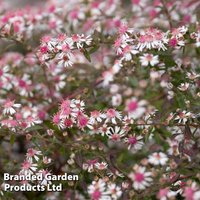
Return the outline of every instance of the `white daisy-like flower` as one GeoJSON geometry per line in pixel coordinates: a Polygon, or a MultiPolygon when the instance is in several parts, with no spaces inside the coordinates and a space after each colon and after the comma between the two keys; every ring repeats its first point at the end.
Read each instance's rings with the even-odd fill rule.
{"type": "Polygon", "coordinates": [[[111,126],[106,133],[106,134],[109,138],[110,139],[116,142],[116,141],[120,141],[121,137],[123,137],[125,134],[125,130],[120,128],[121,127],[115,126],[114,130],[111,126]]]}
{"type": "Polygon", "coordinates": [[[186,198],[184,199],[191,200],[199,200],[200,198],[200,193],[199,188],[196,182],[191,182],[193,183],[189,186],[184,187],[184,190],[182,195],[186,198]]]}
{"type": "Polygon", "coordinates": [[[152,66],[154,66],[158,64],[159,62],[159,60],[158,55],[155,55],[155,56],[152,54],[144,53],[146,54],[142,54],[144,55],[139,57],[140,59],[140,63],[141,61],[142,66],[148,66],[150,64],[152,66]]]}
{"type": "Polygon", "coordinates": [[[168,151],[167,151],[169,155],[174,155],[175,156],[179,155],[180,151],[179,153],[179,141],[175,140],[169,140],[167,141],[170,147],[169,147],[168,151]]]}
{"type": "Polygon", "coordinates": [[[109,85],[110,83],[111,82],[112,82],[114,78],[114,74],[112,69],[105,71],[102,73],[102,80],[103,78],[102,86],[105,87],[109,85]]]}
{"type": "Polygon", "coordinates": [[[48,177],[46,176],[50,176],[52,174],[47,170],[41,169],[43,170],[39,170],[36,174],[38,176],[42,176],[42,181],[41,179],[40,185],[48,186],[46,185],[51,184],[52,184],[52,182],[46,178],[48,177]]]}
{"type": "Polygon", "coordinates": [[[107,124],[103,124],[99,129],[99,133],[103,136],[106,134],[109,129],[109,128],[107,124]]]}
{"type": "Polygon", "coordinates": [[[192,72],[187,72],[187,77],[191,80],[193,80],[199,77],[200,77],[200,74],[194,73],[196,72],[190,71],[192,72]]]}
{"type": "Polygon", "coordinates": [[[16,85],[18,85],[17,90],[18,88],[19,94],[22,96],[27,96],[25,97],[30,96],[32,96],[33,95],[32,90],[32,86],[31,88],[32,84],[32,81],[30,79],[30,75],[26,74],[24,74],[22,78],[17,80],[16,81],[16,85]]]}
{"type": "Polygon", "coordinates": [[[119,59],[121,60],[115,60],[114,64],[111,69],[111,71],[113,74],[113,75],[119,72],[120,70],[123,66],[122,61],[124,59],[119,59]]]}
{"type": "Polygon", "coordinates": [[[105,114],[100,112],[96,110],[94,111],[92,111],[91,114],[89,121],[89,124],[93,124],[97,122],[99,123],[102,122],[103,119],[107,117],[106,116],[105,114]]]}
{"type": "Polygon", "coordinates": [[[95,167],[99,170],[105,170],[108,166],[109,165],[105,162],[100,162],[102,163],[97,162],[95,165],[95,167]]]}
{"type": "Polygon", "coordinates": [[[200,47],[200,30],[196,35],[196,44],[195,42],[196,47],[200,47]]]}
{"type": "Polygon", "coordinates": [[[112,106],[115,106],[113,107],[118,106],[122,103],[122,98],[121,94],[117,94],[113,96],[112,97],[112,106]]]}
{"type": "Polygon", "coordinates": [[[127,45],[126,40],[122,37],[120,37],[116,39],[114,45],[114,46],[116,50],[117,55],[121,55],[123,52],[123,47],[127,45]]]}
{"type": "Polygon", "coordinates": [[[28,117],[27,117],[26,121],[27,125],[27,129],[28,128],[37,124],[41,124],[43,122],[41,120],[36,118],[37,117],[30,116],[28,117]]]}
{"type": "Polygon", "coordinates": [[[135,172],[131,172],[129,175],[129,177],[133,182],[133,186],[135,190],[143,190],[151,184],[152,180],[151,175],[153,174],[150,172],[146,172],[146,168],[145,167],[137,166],[135,168],[135,172]]]}
{"type": "Polygon", "coordinates": [[[76,44],[78,49],[83,48],[84,44],[90,45],[92,43],[92,39],[90,35],[86,36],[84,34],[78,35],[79,34],[74,34],[72,37],[73,42],[77,43],[76,44]]]}
{"type": "Polygon", "coordinates": [[[194,193],[193,199],[195,200],[199,200],[200,198],[200,190],[199,190],[195,192],[194,193]]]}
{"type": "Polygon", "coordinates": [[[127,101],[126,105],[126,109],[130,118],[137,119],[141,117],[145,112],[146,111],[146,107],[145,107],[147,103],[145,100],[138,101],[134,96],[132,99],[131,97],[131,99],[127,101]]]}
{"type": "Polygon", "coordinates": [[[189,29],[185,26],[181,26],[181,27],[176,28],[172,30],[171,35],[172,33],[172,37],[176,37],[177,39],[181,38],[185,35],[188,30],[189,29]]]}
{"type": "Polygon", "coordinates": [[[34,173],[37,169],[37,164],[33,163],[29,160],[25,160],[22,164],[22,168],[20,172],[18,173],[20,174],[24,174],[25,176],[29,174],[34,174],[34,173]]]}
{"type": "Polygon", "coordinates": [[[137,136],[133,134],[131,135],[127,136],[129,137],[124,138],[124,141],[128,146],[129,151],[131,149],[135,151],[137,151],[143,148],[141,147],[144,145],[143,140],[142,142],[143,137],[139,135],[140,136],[137,136]]]}
{"type": "Polygon", "coordinates": [[[151,163],[153,165],[165,165],[167,163],[168,159],[168,157],[166,156],[167,155],[161,152],[155,152],[151,155],[150,155],[148,159],[149,163],[151,163]]]}
{"type": "Polygon", "coordinates": [[[48,164],[51,163],[52,159],[51,161],[51,158],[49,158],[45,156],[44,155],[43,159],[42,159],[44,164],[48,164]]]}
{"type": "Polygon", "coordinates": [[[114,109],[108,109],[106,113],[106,118],[105,123],[112,122],[113,124],[117,124],[117,120],[116,122],[117,119],[121,121],[122,116],[120,115],[122,114],[114,109]]]}
{"type": "Polygon", "coordinates": [[[75,113],[79,111],[84,111],[85,107],[85,102],[81,100],[76,99],[72,99],[71,102],[70,107],[72,108],[72,112],[76,112],[75,113]]]}
{"type": "Polygon", "coordinates": [[[194,116],[191,112],[188,112],[184,110],[185,111],[180,111],[178,112],[176,117],[173,119],[176,120],[179,122],[177,123],[185,123],[189,120],[188,119],[195,117],[194,116]]]}
{"type": "Polygon", "coordinates": [[[87,163],[83,163],[83,166],[82,166],[84,170],[86,170],[90,173],[94,171],[96,163],[98,163],[98,160],[96,159],[91,159],[93,160],[88,160],[87,163]]]}
{"type": "Polygon", "coordinates": [[[111,200],[109,195],[107,194],[106,189],[106,185],[105,181],[104,181],[101,179],[97,180],[99,181],[93,181],[91,185],[90,184],[88,188],[88,192],[89,194],[91,199],[106,200],[111,200]]]}
{"type": "Polygon", "coordinates": [[[124,115],[123,122],[125,126],[128,125],[129,125],[134,123],[134,119],[127,115],[125,117],[124,115]]]}
{"type": "Polygon", "coordinates": [[[132,59],[132,55],[135,55],[139,53],[139,51],[135,49],[135,46],[127,45],[122,49],[122,51],[123,55],[122,60],[129,61],[132,59]]]}
{"type": "Polygon", "coordinates": [[[125,177],[123,173],[121,173],[117,170],[112,170],[114,171],[111,171],[107,173],[108,177],[114,177],[112,178],[119,177],[124,178],[125,177]]]}
{"type": "Polygon", "coordinates": [[[66,83],[65,79],[66,79],[67,76],[64,74],[60,74],[62,75],[56,75],[54,78],[54,82],[56,90],[57,91],[58,91],[63,88],[65,87],[66,83]]]}
{"type": "Polygon", "coordinates": [[[57,49],[64,51],[62,52],[69,54],[67,55],[71,55],[71,51],[73,48],[74,42],[72,38],[70,37],[66,37],[64,34],[63,38],[61,35],[61,38],[56,38],[57,46],[56,45],[57,49]]]}
{"type": "Polygon", "coordinates": [[[188,89],[190,84],[188,83],[181,83],[181,85],[177,88],[181,91],[186,91],[188,89]]]}
{"type": "Polygon", "coordinates": [[[26,155],[28,161],[29,159],[32,163],[33,159],[34,158],[37,162],[39,159],[40,154],[41,156],[41,151],[36,150],[32,148],[30,148],[27,150],[27,154],[26,155]]]}
{"type": "Polygon", "coordinates": [[[179,32],[184,35],[184,33],[185,35],[188,30],[188,27],[186,26],[182,26],[178,28],[179,32]]]}
{"type": "Polygon", "coordinates": [[[7,65],[1,68],[0,66],[0,80],[1,78],[4,82],[5,81],[9,78],[10,78],[11,75],[8,73],[10,69],[11,68],[7,65]]]}
{"type": "Polygon", "coordinates": [[[162,188],[162,190],[161,188],[157,194],[157,198],[160,200],[163,200],[172,199],[176,196],[178,192],[176,190],[176,192],[171,190],[168,188],[162,188]]]}
{"type": "Polygon", "coordinates": [[[15,101],[12,101],[8,99],[8,100],[5,101],[3,105],[3,109],[4,107],[3,112],[4,115],[8,114],[12,115],[16,113],[15,107],[16,108],[22,107],[21,106],[21,104],[17,104],[13,102],[15,101]]]}
{"type": "Polygon", "coordinates": [[[122,189],[118,186],[116,184],[112,183],[113,184],[109,184],[108,187],[107,192],[110,196],[111,194],[111,199],[114,200],[116,200],[120,198],[122,194],[122,189]]]}
{"type": "Polygon", "coordinates": [[[150,28],[140,32],[138,39],[138,43],[136,47],[136,49],[139,49],[139,51],[143,51],[143,49],[154,49],[163,50],[163,51],[167,50],[166,46],[164,45],[168,44],[169,39],[167,37],[169,32],[165,33],[160,30],[154,28],[150,28]]]}
{"type": "Polygon", "coordinates": [[[57,57],[58,63],[59,65],[63,65],[65,67],[71,67],[73,64],[73,59],[72,54],[68,54],[61,52],[63,53],[58,54],[57,57]]]}

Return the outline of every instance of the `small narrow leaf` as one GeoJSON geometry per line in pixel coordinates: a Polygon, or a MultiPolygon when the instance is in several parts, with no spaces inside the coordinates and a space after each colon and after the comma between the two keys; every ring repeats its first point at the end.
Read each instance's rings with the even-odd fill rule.
{"type": "Polygon", "coordinates": [[[16,134],[11,134],[10,139],[10,144],[13,145],[15,141],[16,136],[14,135],[16,134]]]}
{"type": "Polygon", "coordinates": [[[90,49],[89,52],[91,54],[95,52],[99,49],[100,46],[98,45],[96,45],[90,49]]]}
{"type": "Polygon", "coordinates": [[[86,59],[90,62],[91,62],[91,58],[89,53],[85,48],[83,52],[83,53],[86,59]]]}
{"type": "Polygon", "coordinates": [[[11,24],[10,31],[10,35],[13,35],[14,33],[14,28],[13,24],[11,24]]]}

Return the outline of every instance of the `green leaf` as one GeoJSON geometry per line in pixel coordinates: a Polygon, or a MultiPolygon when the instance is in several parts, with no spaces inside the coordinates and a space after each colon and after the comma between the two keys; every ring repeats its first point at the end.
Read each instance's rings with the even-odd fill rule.
{"type": "Polygon", "coordinates": [[[89,52],[91,54],[95,52],[99,49],[100,46],[98,45],[96,45],[90,49],[89,52]]]}
{"type": "Polygon", "coordinates": [[[16,134],[11,134],[10,139],[10,144],[13,145],[15,141],[16,136],[14,135],[16,134]]]}
{"type": "Polygon", "coordinates": [[[89,62],[91,62],[91,58],[89,53],[85,48],[83,52],[83,53],[86,58],[89,62]]]}
{"type": "Polygon", "coordinates": [[[27,132],[36,131],[34,130],[39,130],[43,129],[43,127],[38,125],[34,125],[36,126],[33,126],[29,128],[26,129],[27,132]]]}

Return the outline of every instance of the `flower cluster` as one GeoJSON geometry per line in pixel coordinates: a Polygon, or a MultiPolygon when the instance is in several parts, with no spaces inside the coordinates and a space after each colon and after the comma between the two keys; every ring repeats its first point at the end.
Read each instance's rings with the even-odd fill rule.
{"type": "Polygon", "coordinates": [[[46,179],[46,174],[50,174],[50,172],[46,169],[42,168],[45,167],[42,165],[46,165],[50,163],[51,163],[51,159],[43,156],[41,151],[31,148],[30,147],[27,151],[26,158],[23,163],[22,163],[20,172],[17,174],[26,176],[33,175],[40,176],[41,173],[42,180],[25,180],[21,181],[21,184],[31,185],[34,184],[38,184],[42,185],[47,186],[47,184],[52,184],[52,182],[46,179]]]}
{"type": "Polygon", "coordinates": [[[114,199],[112,200],[118,199],[122,196],[122,192],[121,188],[114,183],[106,183],[104,180],[100,179],[97,181],[93,181],[91,185],[88,188],[88,192],[92,200],[103,199],[101,200],[105,199],[109,200],[114,199]]]}
{"type": "Polygon", "coordinates": [[[62,34],[57,37],[59,38],[53,38],[49,36],[46,36],[41,39],[41,42],[40,49],[38,57],[41,62],[47,65],[49,60],[53,60],[58,66],[63,67],[61,66],[67,67],[72,66],[73,63],[75,59],[74,54],[75,49],[79,49],[81,50],[84,46],[84,45],[88,46],[92,43],[92,38],[89,36],[87,36],[75,34],[71,37],[67,37],[66,35],[62,34]]]}

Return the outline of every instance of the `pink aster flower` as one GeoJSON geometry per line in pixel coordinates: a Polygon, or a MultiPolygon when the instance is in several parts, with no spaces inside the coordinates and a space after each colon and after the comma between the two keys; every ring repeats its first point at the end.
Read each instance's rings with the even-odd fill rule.
{"type": "Polygon", "coordinates": [[[66,118],[63,122],[64,126],[67,128],[72,128],[75,122],[76,121],[72,118],[66,118]]]}
{"type": "Polygon", "coordinates": [[[122,37],[120,37],[116,39],[114,45],[114,46],[116,50],[117,55],[121,55],[123,51],[123,47],[122,46],[124,41],[123,41],[122,37]]]}
{"type": "Polygon", "coordinates": [[[70,115],[72,111],[71,105],[71,101],[67,99],[65,100],[63,100],[60,106],[60,115],[62,119],[64,119],[70,115]]]}
{"type": "Polygon", "coordinates": [[[58,126],[60,129],[64,129],[65,128],[64,123],[59,112],[57,113],[53,116],[53,120],[52,120],[54,124],[58,126]]]}
{"type": "Polygon", "coordinates": [[[89,121],[87,116],[82,113],[78,114],[77,117],[78,127],[82,129],[83,128],[87,126],[88,125],[88,121],[89,121]]]}
{"type": "Polygon", "coordinates": [[[192,71],[191,72],[187,72],[187,77],[191,80],[193,80],[199,77],[200,77],[200,74],[195,73],[197,72],[192,71]]]}

